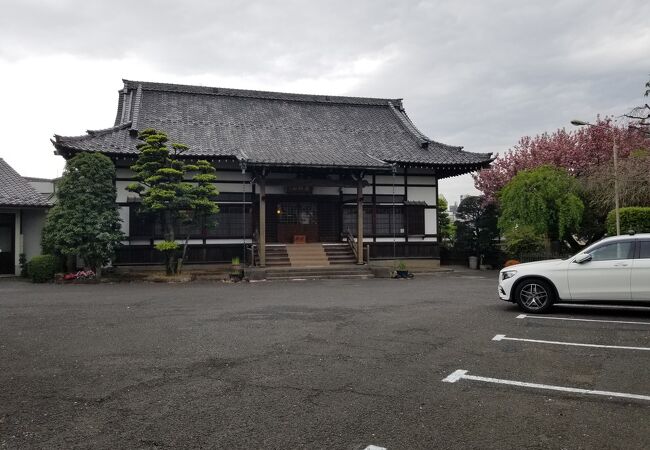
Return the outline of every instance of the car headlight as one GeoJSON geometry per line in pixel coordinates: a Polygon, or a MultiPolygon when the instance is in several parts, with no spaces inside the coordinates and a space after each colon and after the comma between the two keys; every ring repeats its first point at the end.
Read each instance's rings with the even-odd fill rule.
{"type": "Polygon", "coordinates": [[[517,270],[508,270],[502,272],[502,280],[505,280],[511,278],[515,276],[517,272],[517,270]]]}

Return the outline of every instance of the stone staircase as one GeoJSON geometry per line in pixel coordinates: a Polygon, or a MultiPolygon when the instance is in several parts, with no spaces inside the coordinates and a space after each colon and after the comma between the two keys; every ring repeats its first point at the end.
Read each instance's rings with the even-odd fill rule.
{"type": "MultiPolygon", "coordinates": [[[[286,246],[284,245],[266,245],[266,263],[267,267],[284,266],[291,266],[286,246]]],[[[259,254],[257,254],[256,257],[259,262],[259,254]]]]}
{"type": "Polygon", "coordinates": [[[315,243],[311,244],[270,244],[266,246],[266,267],[265,271],[267,280],[316,279],[339,278],[363,279],[373,277],[372,272],[367,265],[356,265],[356,259],[353,252],[347,243],[336,243],[326,244],[315,243]]]}
{"type": "Polygon", "coordinates": [[[327,256],[330,265],[351,264],[355,264],[356,260],[355,256],[350,246],[346,243],[333,243],[331,244],[323,244],[323,248],[327,256]]]}
{"type": "Polygon", "coordinates": [[[329,266],[329,261],[321,243],[314,243],[312,244],[287,244],[286,247],[291,267],[322,267],[329,266]]]}

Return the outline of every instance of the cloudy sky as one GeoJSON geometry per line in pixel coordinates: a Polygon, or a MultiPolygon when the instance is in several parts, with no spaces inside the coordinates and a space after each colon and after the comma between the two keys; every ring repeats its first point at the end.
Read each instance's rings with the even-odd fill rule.
{"type": "MultiPolygon", "coordinates": [[[[139,80],[306,93],[404,98],[405,108],[418,127],[434,139],[478,152],[501,152],[513,146],[520,137],[566,126],[571,118],[593,119],[598,114],[620,114],[642,101],[643,86],[650,76],[650,3],[646,0],[485,0],[481,1],[337,0],[227,1],[209,0],[2,0],[0,23],[1,135],[0,155],[25,176],[55,177],[62,172],[63,160],[53,155],[52,134],[75,135],[112,125],[122,78],[139,80]]],[[[453,202],[461,194],[474,192],[471,178],[464,176],[441,181],[441,192],[453,202]]]]}

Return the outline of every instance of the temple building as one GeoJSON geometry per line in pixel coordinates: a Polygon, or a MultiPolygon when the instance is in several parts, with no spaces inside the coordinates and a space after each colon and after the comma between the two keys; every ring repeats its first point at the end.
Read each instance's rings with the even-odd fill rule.
{"type": "Polygon", "coordinates": [[[132,180],[131,166],[138,157],[138,132],[150,127],[165,132],[172,141],[190,146],[184,158],[210,160],[217,170],[220,210],[217,227],[194,226],[192,230],[178,230],[190,235],[190,250],[186,262],[224,263],[237,256],[254,265],[290,265],[299,260],[299,250],[312,244],[317,254],[311,262],[314,266],[322,253],[324,264],[413,259],[430,261],[434,265],[439,261],[437,223],[438,180],[488,167],[492,155],[470,152],[432,140],[416,128],[405,112],[401,99],[387,99],[279,93],[133,81],[124,80],[124,87],[120,90],[114,126],[73,137],[55,135],[53,142],[57,153],[67,159],[80,152],[100,152],[112,158],[117,168],[116,183],[119,209],[127,239],[114,264],[150,264],[160,262],[163,257],[152,246],[163,238],[161,224],[152,216],[139,213],[139,197],[125,189],[132,180]]]}
{"type": "Polygon", "coordinates": [[[26,261],[33,257],[41,254],[41,235],[48,209],[53,205],[54,180],[22,177],[6,162],[0,157],[0,275],[19,275],[21,271],[21,255],[23,255],[26,261]]]}

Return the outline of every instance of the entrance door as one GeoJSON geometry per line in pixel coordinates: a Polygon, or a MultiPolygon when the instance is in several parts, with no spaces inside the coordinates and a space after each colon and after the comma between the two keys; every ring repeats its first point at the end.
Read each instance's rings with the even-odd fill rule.
{"type": "Polygon", "coordinates": [[[315,202],[304,202],[288,201],[286,202],[278,202],[276,209],[278,242],[285,243],[289,243],[294,242],[294,236],[304,236],[307,242],[319,242],[318,211],[318,204],[315,202]]]}
{"type": "Polygon", "coordinates": [[[14,231],[14,214],[0,214],[0,274],[15,274],[15,254],[14,231]]]}

